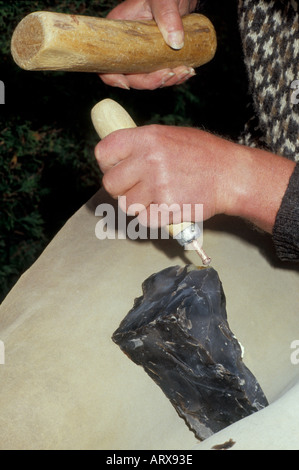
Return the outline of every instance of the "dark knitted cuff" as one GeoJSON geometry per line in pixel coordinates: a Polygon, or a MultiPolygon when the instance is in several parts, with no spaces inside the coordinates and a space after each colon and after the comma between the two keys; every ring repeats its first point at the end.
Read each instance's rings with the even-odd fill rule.
{"type": "Polygon", "coordinates": [[[280,259],[284,261],[295,261],[299,262],[299,162],[296,166],[292,175],[281,205],[277,215],[273,231],[273,239],[277,254],[280,259]]]}

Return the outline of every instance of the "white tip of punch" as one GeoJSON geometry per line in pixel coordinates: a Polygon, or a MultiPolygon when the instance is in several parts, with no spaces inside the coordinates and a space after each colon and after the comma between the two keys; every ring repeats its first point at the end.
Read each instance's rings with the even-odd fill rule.
{"type": "Polygon", "coordinates": [[[211,259],[205,252],[200,245],[197,240],[192,241],[192,243],[195,250],[201,259],[204,266],[206,266],[210,265],[211,261],[211,259]]]}

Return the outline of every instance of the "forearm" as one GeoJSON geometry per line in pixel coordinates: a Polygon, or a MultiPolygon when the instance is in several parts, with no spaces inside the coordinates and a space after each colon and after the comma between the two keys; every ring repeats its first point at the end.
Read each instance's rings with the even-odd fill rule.
{"type": "Polygon", "coordinates": [[[232,177],[231,184],[233,196],[231,198],[232,202],[228,207],[226,213],[243,217],[267,232],[272,233],[276,218],[291,177],[295,167],[295,163],[285,158],[270,153],[263,150],[245,147],[240,146],[240,155],[235,158],[235,167],[232,171],[232,177]]]}

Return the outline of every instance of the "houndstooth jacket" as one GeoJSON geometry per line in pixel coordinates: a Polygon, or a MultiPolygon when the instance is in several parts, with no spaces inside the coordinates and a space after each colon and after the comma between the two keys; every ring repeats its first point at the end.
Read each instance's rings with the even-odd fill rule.
{"type": "Polygon", "coordinates": [[[250,146],[260,147],[298,162],[292,175],[288,187],[277,215],[273,233],[273,238],[278,256],[283,260],[292,260],[299,261],[299,2],[295,0],[239,0],[239,24],[244,54],[244,58],[248,73],[254,116],[246,126],[244,134],[241,138],[241,143],[250,146]]]}

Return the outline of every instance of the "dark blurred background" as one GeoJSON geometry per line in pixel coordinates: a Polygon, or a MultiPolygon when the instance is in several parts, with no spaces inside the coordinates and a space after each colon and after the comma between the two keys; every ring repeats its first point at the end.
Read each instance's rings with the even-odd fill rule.
{"type": "Polygon", "coordinates": [[[213,61],[197,70],[197,75],[184,85],[153,91],[129,91],[112,88],[104,85],[96,74],[51,72],[30,72],[21,70],[13,61],[10,52],[10,41],[14,28],[25,15],[37,10],[44,10],[103,17],[119,2],[115,0],[33,1],[24,0],[5,2],[0,0],[0,48],[1,54],[0,79],[5,83],[5,104],[0,106],[0,299],[1,302],[22,273],[32,264],[70,216],[98,190],[101,184],[101,175],[95,163],[93,151],[98,139],[90,119],[90,112],[94,104],[107,96],[118,101],[128,110],[138,125],[157,123],[200,127],[235,140],[242,131],[247,118],[247,78],[243,63],[237,18],[237,0],[206,0],[201,2],[198,11],[208,16],[214,24],[218,38],[218,50],[213,61]]]}

